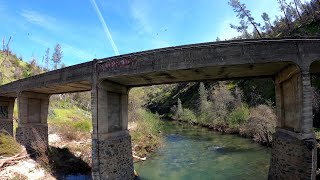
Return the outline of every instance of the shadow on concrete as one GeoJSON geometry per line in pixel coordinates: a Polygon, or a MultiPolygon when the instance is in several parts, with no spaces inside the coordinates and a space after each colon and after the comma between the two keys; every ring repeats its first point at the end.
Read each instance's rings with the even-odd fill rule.
{"type": "Polygon", "coordinates": [[[38,162],[42,167],[48,171],[55,177],[58,179],[92,179],[91,176],[91,168],[89,164],[84,161],[80,158],[75,156],[72,152],[70,152],[68,148],[61,148],[50,146],[49,147],[47,151],[45,151],[30,149],[28,151],[29,154],[32,154],[31,158],[38,162]],[[70,176],[71,178],[67,178],[67,176],[70,176]]]}

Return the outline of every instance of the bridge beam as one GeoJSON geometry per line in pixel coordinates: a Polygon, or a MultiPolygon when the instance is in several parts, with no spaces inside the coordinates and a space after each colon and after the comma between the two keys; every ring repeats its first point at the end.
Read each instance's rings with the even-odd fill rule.
{"type": "Polygon", "coordinates": [[[9,133],[12,137],[13,135],[13,116],[14,104],[15,98],[4,97],[0,97],[0,131],[3,131],[9,133]]]}
{"type": "Polygon", "coordinates": [[[269,179],[315,179],[316,167],[316,142],[314,133],[312,127],[313,127],[312,120],[312,94],[310,76],[308,72],[301,71],[297,66],[291,65],[284,69],[277,75],[275,80],[276,98],[276,107],[278,119],[276,132],[273,137],[272,155],[270,164],[269,179]]]}
{"type": "Polygon", "coordinates": [[[92,143],[92,175],[93,179],[124,179],[129,180],[134,178],[134,174],[132,154],[131,143],[131,137],[128,131],[128,91],[127,87],[105,81],[102,81],[94,86],[92,92],[92,121],[93,126],[92,143]]]}
{"type": "Polygon", "coordinates": [[[35,144],[48,146],[48,128],[47,121],[49,102],[49,95],[45,94],[37,93],[25,92],[21,92],[18,96],[18,114],[19,118],[18,125],[16,132],[16,139],[20,144],[24,145],[28,149],[33,148],[32,145],[35,144]]]}

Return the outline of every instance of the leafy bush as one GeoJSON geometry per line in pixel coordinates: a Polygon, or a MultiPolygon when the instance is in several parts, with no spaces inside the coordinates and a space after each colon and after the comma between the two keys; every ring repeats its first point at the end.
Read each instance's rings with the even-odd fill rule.
{"type": "Polygon", "coordinates": [[[134,152],[138,154],[140,156],[144,156],[149,152],[153,151],[157,148],[161,146],[163,141],[163,138],[161,133],[162,125],[160,118],[158,114],[153,114],[150,112],[143,109],[140,109],[138,112],[142,118],[136,121],[137,125],[136,128],[131,131],[132,140],[134,152]]]}
{"type": "Polygon", "coordinates": [[[193,122],[197,121],[197,118],[193,111],[189,110],[191,109],[185,108],[182,113],[180,119],[184,121],[193,122]]]}
{"type": "Polygon", "coordinates": [[[203,125],[208,125],[213,124],[214,120],[214,119],[211,113],[209,112],[205,113],[202,113],[198,115],[197,119],[197,123],[199,123],[203,125]]]}
{"type": "Polygon", "coordinates": [[[247,105],[243,104],[243,105],[237,108],[230,113],[227,120],[230,127],[233,128],[237,128],[241,125],[245,123],[248,119],[249,117],[250,111],[247,105]]]}

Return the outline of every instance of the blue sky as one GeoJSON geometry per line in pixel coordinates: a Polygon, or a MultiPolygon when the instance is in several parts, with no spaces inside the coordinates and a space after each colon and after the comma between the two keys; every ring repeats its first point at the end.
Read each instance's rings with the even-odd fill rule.
{"type": "MultiPolygon", "coordinates": [[[[19,56],[22,55],[25,61],[29,61],[34,56],[40,64],[47,48],[50,48],[50,54],[52,54],[54,46],[58,43],[62,45],[63,57],[62,61],[67,65],[71,65],[89,61],[95,58],[102,58],[116,55],[117,53],[122,54],[157,48],[202,42],[215,41],[218,36],[221,39],[228,39],[237,35],[236,31],[230,28],[229,23],[237,24],[238,20],[227,0],[123,0],[46,0],[12,0],[8,1],[0,0],[0,17],[1,25],[0,32],[1,42],[3,37],[7,39],[12,35],[12,40],[10,44],[10,49],[19,56]],[[104,20],[106,26],[102,25],[104,20]]],[[[267,12],[273,19],[275,15],[280,15],[279,9],[276,0],[242,0],[251,11],[253,16],[260,22],[260,16],[263,12],[267,12]]]]}

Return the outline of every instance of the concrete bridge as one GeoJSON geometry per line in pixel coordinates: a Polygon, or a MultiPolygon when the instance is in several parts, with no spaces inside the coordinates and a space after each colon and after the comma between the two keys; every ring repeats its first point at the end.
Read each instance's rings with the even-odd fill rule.
{"type": "Polygon", "coordinates": [[[19,119],[16,135],[16,140],[27,147],[41,138],[44,142],[48,144],[48,129],[47,120],[49,100],[50,95],[55,94],[85,91],[91,91],[93,132],[92,137],[92,155],[93,161],[92,174],[94,179],[133,179],[133,164],[131,148],[131,140],[128,130],[128,92],[132,87],[179,82],[210,80],[223,80],[236,78],[259,77],[274,77],[276,97],[276,107],[278,119],[276,132],[273,137],[272,155],[269,174],[269,179],[315,179],[316,159],[315,135],[313,131],[312,96],[310,74],[320,73],[320,39],[305,38],[303,39],[266,39],[229,41],[197,44],[165,48],[101,59],[53,71],[0,86],[0,128],[13,134],[13,111],[15,98],[17,99],[19,119]]]}

